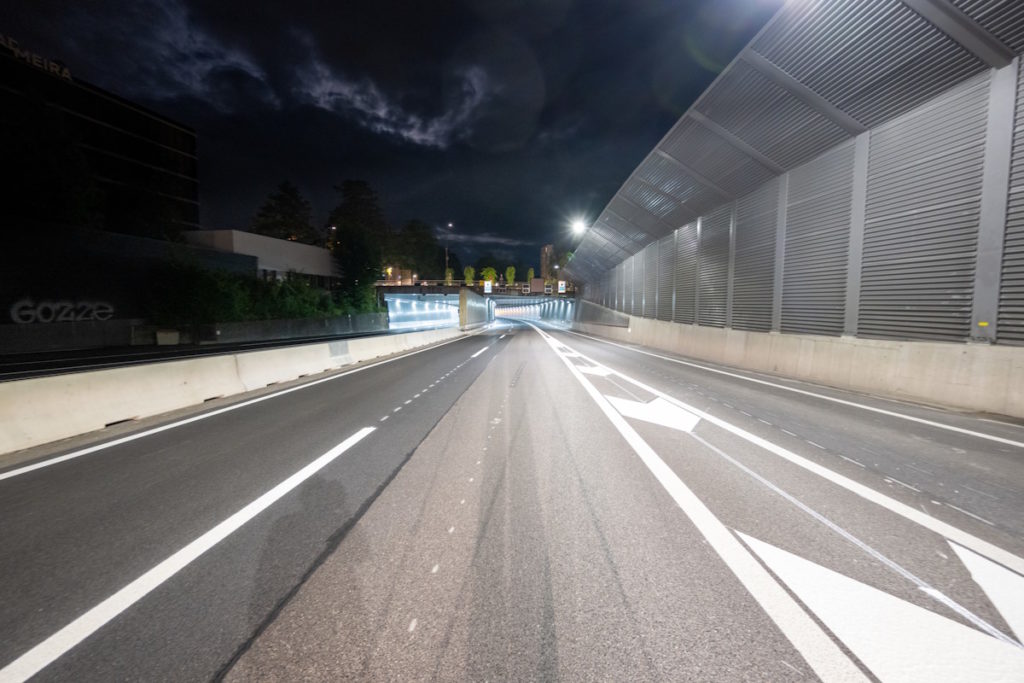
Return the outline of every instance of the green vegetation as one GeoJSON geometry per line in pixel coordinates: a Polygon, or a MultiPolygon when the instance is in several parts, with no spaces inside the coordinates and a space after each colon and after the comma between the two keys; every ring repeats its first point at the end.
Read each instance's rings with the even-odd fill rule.
{"type": "Polygon", "coordinates": [[[527,282],[530,282],[535,277],[535,273],[534,268],[530,267],[527,271],[527,282]]]}
{"type": "Polygon", "coordinates": [[[497,281],[497,273],[496,269],[490,266],[486,266],[481,271],[481,280],[495,282],[497,281]]]}
{"type": "Polygon", "coordinates": [[[242,275],[205,269],[191,264],[177,263],[167,266],[162,272],[154,273],[152,289],[148,293],[148,317],[154,324],[172,326],[256,320],[332,317],[352,313],[377,310],[374,297],[368,301],[346,296],[334,296],[297,278],[280,281],[265,281],[242,275]]]}
{"type": "Polygon", "coordinates": [[[514,266],[507,266],[505,272],[505,277],[506,283],[510,285],[514,283],[515,279],[516,269],[514,266]]]}
{"type": "Polygon", "coordinates": [[[466,266],[464,269],[464,280],[466,285],[473,285],[475,281],[475,268],[472,266],[466,266]]]}

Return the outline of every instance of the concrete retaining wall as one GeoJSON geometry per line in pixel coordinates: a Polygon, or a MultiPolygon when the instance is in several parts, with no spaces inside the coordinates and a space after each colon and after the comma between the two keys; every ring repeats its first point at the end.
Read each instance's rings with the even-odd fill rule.
{"type": "Polygon", "coordinates": [[[752,332],[681,324],[630,316],[629,328],[581,322],[574,323],[574,328],[585,333],[745,369],[761,371],[837,387],[962,410],[984,412],[1024,418],[1024,348],[994,345],[874,340],[870,339],[752,332]]]}
{"type": "Polygon", "coordinates": [[[202,403],[207,400],[240,393],[355,363],[409,350],[466,334],[455,327],[429,331],[361,338],[149,364],[0,383],[0,453],[5,453],[100,429],[113,423],[150,416],[202,403]]]}

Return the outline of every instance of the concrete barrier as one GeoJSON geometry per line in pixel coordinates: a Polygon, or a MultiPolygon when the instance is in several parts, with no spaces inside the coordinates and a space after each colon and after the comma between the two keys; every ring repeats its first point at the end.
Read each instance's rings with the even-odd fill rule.
{"type": "Polygon", "coordinates": [[[410,350],[465,335],[458,327],[436,330],[342,340],[274,349],[222,355],[52,376],[0,383],[0,453],[5,453],[97,430],[117,422],[151,416],[202,403],[209,399],[232,395],[367,360],[410,350]]]}
{"type": "Polygon", "coordinates": [[[1024,418],[1024,348],[978,344],[878,340],[858,338],[752,332],[681,324],[630,316],[629,326],[625,328],[582,322],[574,323],[574,329],[598,336],[667,351],[691,358],[895,398],[969,411],[991,413],[1024,418]]]}

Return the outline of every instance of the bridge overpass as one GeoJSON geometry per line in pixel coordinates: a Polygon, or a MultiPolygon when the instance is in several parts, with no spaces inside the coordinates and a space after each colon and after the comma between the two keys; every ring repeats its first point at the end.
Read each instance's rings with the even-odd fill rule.
{"type": "Polygon", "coordinates": [[[1020,680],[1024,675],[1024,427],[1020,418],[1020,243],[1017,183],[1024,13],[1015,2],[834,1],[788,3],[631,176],[584,238],[570,267],[585,289],[582,299],[481,298],[460,290],[457,325],[446,294],[395,293],[396,323],[450,322],[447,328],[1,383],[0,436],[8,444],[34,428],[60,430],[115,407],[123,417],[0,456],[0,681],[181,680],[700,680],[947,681],[1020,680]]]}

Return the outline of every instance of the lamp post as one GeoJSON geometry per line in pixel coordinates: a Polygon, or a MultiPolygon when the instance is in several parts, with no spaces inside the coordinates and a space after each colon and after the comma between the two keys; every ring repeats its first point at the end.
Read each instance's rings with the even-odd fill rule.
{"type": "Polygon", "coordinates": [[[446,237],[445,248],[445,275],[446,279],[449,266],[449,253],[448,248],[450,233],[453,227],[453,225],[450,221],[447,225],[446,237]]]}

